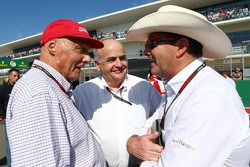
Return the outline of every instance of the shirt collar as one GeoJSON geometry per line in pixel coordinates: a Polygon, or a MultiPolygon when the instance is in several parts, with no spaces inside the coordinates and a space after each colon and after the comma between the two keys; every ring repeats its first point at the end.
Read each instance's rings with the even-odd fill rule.
{"type": "MultiPolygon", "coordinates": [[[[124,89],[122,90],[127,90],[128,82],[128,77],[127,74],[124,80],[121,85],[120,84],[119,91],[122,87],[124,89]]],[[[108,87],[109,87],[107,83],[103,77],[104,76],[100,75],[99,78],[103,86],[103,88],[108,87]]]]}
{"type": "Polygon", "coordinates": [[[183,84],[194,71],[200,66],[203,62],[202,58],[197,58],[199,59],[196,59],[183,69],[176,75],[170,80],[169,81],[166,85],[166,87],[167,91],[172,89],[172,92],[173,90],[176,95],[183,84]]]}
{"type": "Polygon", "coordinates": [[[38,60],[34,60],[34,63],[32,63],[38,65],[42,67],[50,73],[62,86],[65,90],[67,93],[70,90],[71,86],[69,82],[68,82],[64,76],[63,76],[57,71],[53,68],[47,64],[43,62],[38,60]]]}

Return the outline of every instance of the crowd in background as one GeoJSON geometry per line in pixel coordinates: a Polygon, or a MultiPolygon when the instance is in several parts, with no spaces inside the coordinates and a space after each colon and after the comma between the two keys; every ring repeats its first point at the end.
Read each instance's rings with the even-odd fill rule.
{"type": "MultiPolygon", "coordinates": [[[[243,4],[235,4],[233,5],[214,8],[209,8],[206,10],[204,10],[198,11],[205,16],[206,16],[209,21],[214,22],[232,19],[250,16],[249,4],[245,3],[243,4]]],[[[90,35],[98,40],[103,39],[108,37],[112,37],[116,39],[120,39],[125,38],[128,31],[129,30],[120,30],[122,31],[118,31],[106,32],[106,33],[99,31],[95,32],[97,31],[90,32],[90,35]]],[[[14,53],[10,53],[10,54],[4,57],[9,58],[16,58],[23,57],[40,53],[40,47],[41,46],[37,45],[32,47],[24,49],[20,49],[19,51],[14,51],[14,53]]],[[[245,44],[244,47],[241,43],[239,44],[235,44],[235,45],[232,50],[232,54],[238,54],[245,53],[243,54],[249,53],[249,43],[245,44]]],[[[0,71],[0,76],[6,76],[6,71],[0,71]]],[[[86,66],[92,67],[95,66],[93,62],[91,64],[86,66]]],[[[142,55],[141,53],[140,56],[142,55]]]]}
{"type": "Polygon", "coordinates": [[[16,58],[26,56],[40,53],[40,47],[34,47],[36,48],[31,48],[31,49],[24,51],[26,50],[14,53],[12,53],[6,56],[8,58],[16,58]]]}
{"type": "Polygon", "coordinates": [[[103,39],[108,37],[112,37],[116,39],[118,39],[125,38],[128,31],[129,30],[124,30],[126,31],[116,31],[118,32],[114,31],[106,33],[100,32],[96,34],[98,35],[92,35],[94,36],[98,39],[100,39],[98,40],[103,39]]]}
{"type": "Polygon", "coordinates": [[[210,10],[203,11],[199,12],[204,15],[210,22],[216,22],[220,21],[233,19],[238,18],[245,17],[250,15],[249,10],[249,8],[247,4],[243,4],[245,5],[233,6],[229,8],[214,8],[210,10]]]}

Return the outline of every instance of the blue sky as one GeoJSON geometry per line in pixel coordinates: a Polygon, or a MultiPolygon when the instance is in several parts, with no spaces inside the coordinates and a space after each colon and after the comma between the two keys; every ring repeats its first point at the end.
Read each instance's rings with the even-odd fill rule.
{"type": "Polygon", "coordinates": [[[63,18],[68,19],[72,19],[76,21],[81,21],[106,14],[136,6],[156,1],[157,0],[89,0],[33,0],[35,1],[27,0],[0,0],[0,45],[9,42],[36,34],[42,32],[47,25],[49,23],[54,20],[63,18]]]}

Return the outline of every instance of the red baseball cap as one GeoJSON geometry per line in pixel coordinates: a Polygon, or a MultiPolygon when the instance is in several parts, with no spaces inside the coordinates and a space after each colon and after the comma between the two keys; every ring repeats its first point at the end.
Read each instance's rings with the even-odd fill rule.
{"type": "Polygon", "coordinates": [[[86,45],[90,47],[90,48],[94,48],[99,49],[97,48],[101,48],[105,45],[102,42],[95,39],[91,37],[85,27],[77,22],[76,22],[72,20],[60,19],[61,20],[57,20],[49,24],[44,31],[41,38],[41,45],[43,45],[47,42],[53,39],[63,37],[77,37],[82,38],[85,42],[86,40],[86,45]]]}

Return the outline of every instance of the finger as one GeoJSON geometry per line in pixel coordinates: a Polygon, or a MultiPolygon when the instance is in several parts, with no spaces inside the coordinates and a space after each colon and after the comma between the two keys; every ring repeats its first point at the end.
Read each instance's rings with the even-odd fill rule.
{"type": "Polygon", "coordinates": [[[160,157],[161,154],[159,153],[153,152],[151,153],[150,154],[150,155],[148,159],[150,161],[158,161],[160,157]]]}
{"type": "Polygon", "coordinates": [[[158,161],[158,159],[159,159],[161,154],[157,152],[152,151],[148,151],[143,153],[145,154],[142,156],[142,159],[145,161],[158,161]]]}
{"type": "Polygon", "coordinates": [[[164,148],[163,147],[163,146],[153,143],[152,144],[150,151],[152,152],[159,153],[161,153],[162,152],[164,148]]]}
{"type": "Polygon", "coordinates": [[[159,137],[160,133],[159,132],[156,132],[149,134],[148,137],[150,141],[153,141],[159,137]]]}
{"type": "Polygon", "coordinates": [[[159,157],[142,157],[144,158],[140,158],[144,161],[153,161],[157,162],[159,159],[159,157]]]}
{"type": "Polygon", "coordinates": [[[147,152],[152,152],[161,153],[164,148],[162,148],[164,147],[160,145],[152,142],[146,142],[144,145],[144,151],[147,152]]]}

